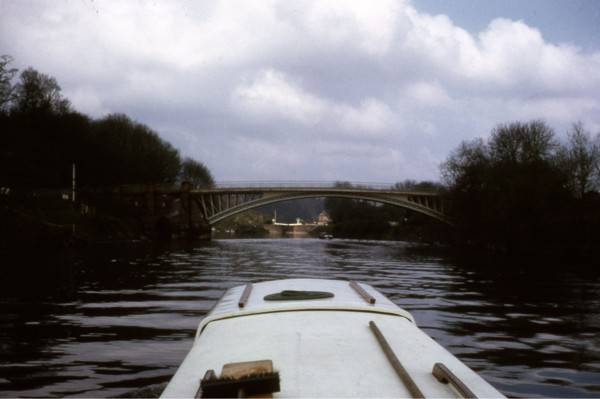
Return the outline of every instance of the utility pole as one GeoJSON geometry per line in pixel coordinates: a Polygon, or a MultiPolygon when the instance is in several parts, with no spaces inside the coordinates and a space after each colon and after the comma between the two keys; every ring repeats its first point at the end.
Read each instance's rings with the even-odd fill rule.
{"type": "MultiPolygon", "coordinates": [[[[75,199],[76,193],[76,166],[74,162],[72,165],[72,201],[73,207],[75,206],[75,202],[76,198],[75,199]]],[[[75,234],[76,227],[74,222],[72,225],[72,234],[75,234]]]]}
{"type": "Polygon", "coordinates": [[[76,166],[74,162],[72,165],[72,202],[74,203],[76,199],[75,197],[76,195],[76,166]]]}

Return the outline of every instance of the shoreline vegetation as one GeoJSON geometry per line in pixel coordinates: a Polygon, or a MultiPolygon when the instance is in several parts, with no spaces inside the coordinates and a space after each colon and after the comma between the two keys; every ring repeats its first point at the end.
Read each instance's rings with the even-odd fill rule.
{"type": "Polygon", "coordinates": [[[558,140],[554,131],[542,121],[532,121],[527,123],[517,122],[497,126],[486,141],[481,139],[463,143],[448,158],[442,166],[442,175],[447,188],[451,206],[450,213],[454,223],[452,245],[456,247],[505,255],[538,255],[595,259],[600,249],[600,195],[598,191],[600,180],[600,140],[598,136],[594,139],[581,123],[575,123],[568,133],[566,143],[558,140]]]}
{"type": "MultiPolygon", "coordinates": [[[[444,225],[422,215],[362,201],[345,202],[337,199],[326,199],[325,205],[332,218],[332,225],[329,230],[336,237],[356,238],[362,234],[383,238],[392,235],[404,240],[415,241],[446,248],[458,255],[465,253],[494,257],[524,257],[535,256],[547,259],[573,259],[595,268],[600,250],[600,136],[593,137],[580,122],[573,124],[565,141],[560,141],[553,130],[541,120],[497,125],[487,140],[479,139],[462,143],[441,166],[442,183],[422,182],[405,182],[397,185],[399,189],[435,192],[444,197],[449,205],[448,213],[453,226],[444,225]],[[394,226],[383,224],[386,220],[395,222],[394,226]]],[[[340,185],[350,187],[348,182],[340,185]]]]}
{"type": "MultiPolygon", "coordinates": [[[[450,226],[407,210],[360,200],[329,198],[288,207],[291,212],[308,206],[313,214],[324,209],[331,217],[330,225],[315,230],[313,236],[326,232],[338,238],[385,239],[409,241],[452,250],[511,256],[519,255],[564,256],[595,260],[600,250],[600,138],[594,136],[580,123],[574,124],[563,141],[542,121],[502,123],[493,129],[489,137],[461,143],[441,166],[441,183],[406,181],[395,184],[394,189],[438,192],[449,204],[450,226]]],[[[89,212],[70,197],[73,169],[76,164],[78,190],[134,184],[148,185],[192,183],[197,186],[210,187],[214,182],[211,172],[202,162],[181,156],[179,151],[149,127],[121,114],[112,114],[96,119],[74,110],[54,78],[29,68],[20,72],[10,67],[12,57],[0,56],[0,129],[4,145],[0,149],[0,220],[0,252],[17,248],[59,248],[85,246],[89,243],[162,239],[144,229],[139,220],[113,204],[89,212]],[[62,189],[62,197],[55,195],[62,189]]],[[[218,229],[235,231],[246,236],[264,236],[272,208],[234,217],[218,229]]],[[[352,187],[350,183],[338,182],[339,187],[352,187]]]]}
{"type": "Polygon", "coordinates": [[[0,218],[3,222],[0,228],[0,251],[16,247],[32,247],[59,248],[82,245],[94,241],[115,241],[153,238],[142,227],[140,221],[108,202],[91,210],[74,198],[73,177],[76,172],[77,192],[135,184],[139,185],[180,184],[185,181],[198,186],[211,187],[214,183],[210,170],[203,163],[191,158],[183,158],[178,151],[149,127],[123,114],[112,114],[96,119],[74,110],[55,79],[32,68],[23,69],[17,80],[17,70],[10,67],[11,57],[3,54],[0,58],[0,128],[3,144],[0,150],[0,218]]]}

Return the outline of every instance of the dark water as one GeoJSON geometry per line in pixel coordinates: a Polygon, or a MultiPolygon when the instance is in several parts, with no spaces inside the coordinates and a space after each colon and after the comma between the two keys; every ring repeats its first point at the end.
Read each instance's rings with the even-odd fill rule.
{"type": "Polygon", "coordinates": [[[158,387],[169,380],[190,347],[195,328],[200,319],[227,288],[248,281],[294,277],[352,279],[372,284],[396,303],[412,313],[419,326],[504,393],[511,396],[600,397],[600,279],[595,275],[579,275],[567,270],[561,273],[541,272],[518,273],[506,268],[493,268],[454,261],[439,255],[410,251],[402,243],[388,242],[300,240],[224,240],[190,248],[161,250],[107,247],[77,259],[50,260],[38,255],[36,268],[26,264],[33,261],[4,260],[0,299],[0,396],[73,396],[108,397],[135,393],[137,389],[158,387]]]}

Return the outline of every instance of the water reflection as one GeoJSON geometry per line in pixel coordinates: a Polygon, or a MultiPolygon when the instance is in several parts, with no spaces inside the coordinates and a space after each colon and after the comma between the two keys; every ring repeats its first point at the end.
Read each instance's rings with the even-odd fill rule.
{"type": "Polygon", "coordinates": [[[14,266],[3,281],[0,308],[0,395],[5,396],[75,396],[102,397],[123,395],[142,388],[152,387],[168,381],[189,349],[196,325],[226,288],[246,282],[291,277],[354,279],[372,284],[399,305],[411,311],[422,328],[506,394],[517,396],[600,396],[600,283],[597,276],[580,276],[570,273],[533,272],[526,274],[511,268],[453,260],[437,254],[412,251],[402,244],[393,242],[300,240],[222,240],[199,246],[163,248],[137,247],[106,248],[79,256],[53,260],[28,257],[1,261],[14,266]]]}

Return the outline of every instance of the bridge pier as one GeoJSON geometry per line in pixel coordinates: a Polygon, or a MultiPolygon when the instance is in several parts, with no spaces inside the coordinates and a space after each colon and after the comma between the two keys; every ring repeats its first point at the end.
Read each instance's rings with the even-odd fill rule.
{"type": "Polygon", "coordinates": [[[138,191],[126,192],[124,197],[131,196],[142,198],[143,211],[140,215],[144,231],[148,236],[163,239],[182,237],[205,240],[211,240],[211,226],[205,217],[205,213],[198,204],[189,184],[184,182],[179,189],[161,190],[154,186],[147,186],[142,193],[138,191]]]}
{"type": "Polygon", "coordinates": [[[205,217],[205,212],[195,199],[194,195],[191,192],[191,186],[188,182],[183,182],[179,193],[180,207],[180,228],[184,230],[184,234],[189,238],[204,240],[210,240],[212,229],[205,217]]]}

